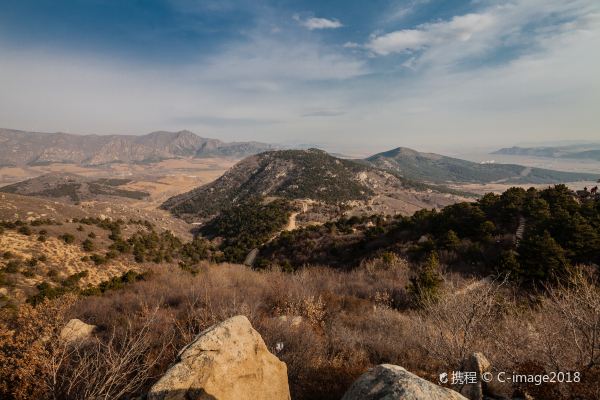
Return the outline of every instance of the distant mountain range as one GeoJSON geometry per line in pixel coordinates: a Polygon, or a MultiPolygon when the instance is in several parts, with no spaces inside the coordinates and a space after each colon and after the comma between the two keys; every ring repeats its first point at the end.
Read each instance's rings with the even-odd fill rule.
{"type": "Polygon", "coordinates": [[[140,136],[130,135],[81,135],[62,133],[43,133],[4,129],[0,129],[0,166],[39,165],[54,163],[69,163],[92,166],[113,163],[143,163],[181,157],[222,157],[241,158],[274,148],[271,145],[257,142],[236,142],[228,143],[215,139],[203,138],[189,131],[170,132],[159,131],[140,136]]]}
{"type": "Polygon", "coordinates": [[[438,183],[454,182],[473,183],[489,183],[496,182],[522,184],[551,184],[578,181],[597,180],[600,174],[577,173],[557,171],[538,168],[531,168],[513,164],[477,163],[432,153],[424,153],[406,148],[400,147],[392,150],[371,156],[362,161],[372,166],[391,171],[409,179],[438,183]]]}
{"type": "Polygon", "coordinates": [[[280,197],[292,200],[306,199],[332,205],[351,202],[366,204],[376,197],[384,197],[392,199],[398,209],[410,207],[411,210],[425,207],[429,208],[458,201],[452,195],[433,190],[429,187],[408,181],[392,173],[354,161],[337,158],[321,150],[311,149],[307,150],[287,150],[271,151],[248,157],[237,164],[216,180],[186,193],[168,199],[161,207],[179,216],[190,219],[206,219],[216,215],[224,209],[256,197],[280,197]]]}
{"type": "Polygon", "coordinates": [[[503,148],[493,152],[492,154],[531,156],[553,158],[578,159],[587,159],[600,161],[600,143],[587,143],[585,144],[579,144],[564,146],[550,146],[528,147],[520,147],[516,146],[508,148],[503,148]]]}
{"type": "MultiPolygon", "coordinates": [[[[257,142],[223,142],[217,139],[203,138],[189,131],[170,132],[159,131],[140,136],[130,135],[81,135],[62,133],[45,133],[0,129],[0,166],[45,165],[55,163],[65,163],[86,166],[95,166],[113,163],[149,163],[169,159],[187,157],[195,158],[222,157],[237,159],[275,150],[275,146],[257,142]]],[[[432,153],[424,153],[402,147],[401,147],[360,160],[348,161],[314,149],[294,152],[272,152],[259,160],[277,155],[279,165],[284,163],[282,156],[305,154],[294,161],[301,164],[299,159],[319,158],[326,163],[335,158],[336,165],[352,165],[355,170],[359,164],[390,172],[407,180],[435,183],[487,183],[550,184],[599,179],[595,174],[566,172],[527,167],[513,164],[477,163],[432,153]]],[[[498,150],[495,154],[513,154],[527,156],[600,159],[600,146],[588,143],[558,147],[536,147],[526,148],[516,147],[498,150]]],[[[323,181],[328,183],[328,189],[321,189],[321,198],[337,190],[342,192],[356,189],[355,184],[347,186],[325,176],[323,181]]],[[[288,176],[285,192],[289,193],[294,184],[288,176]]],[[[341,176],[332,165],[329,169],[339,180],[341,176]]],[[[275,191],[284,190],[282,186],[275,191]]]]}

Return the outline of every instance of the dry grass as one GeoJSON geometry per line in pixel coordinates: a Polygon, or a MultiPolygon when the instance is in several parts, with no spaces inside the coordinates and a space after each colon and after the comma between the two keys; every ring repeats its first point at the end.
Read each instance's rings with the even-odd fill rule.
{"type": "MultiPolygon", "coordinates": [[[[18,302],[23,302],[27,297],[35,292],[35,286],[44,281],[60,281],[71,275],[84,271],[89,273],[79,281],[79,285],[83,288],[89,285],[96,285],[113,277],[121,274],[129,270],[139,270],[140,266],[130,261],[115,259],[104,265],[96,266],[92,261],[82,261],[83,256],[90,255],[82,250],[80,243],[68,244],[55,237],[49,237],[43,242],[37,241],[37,235],[26,236],[12,231],[6,231],[0,237],[0,248],[3,252],[9,252],[13,255],[11,260],[21,260],[20,273],[5,275],[11,284],[7,289],[8,297],[18,302]],[[35,266],[27,266],[27,260],[40,257],[45,255],[45,261],[39,261],[35,266]]],[[[6,265],[10,260],[0,258],[0,269],[6,265]]]]}
{"type": "Polygon", "coordinates": [[[308,268],[292,274],[275,271],[257,272],[237,265],[204,265],[195,277],[183,271],[157,267],[150,279],[133,284],[126,289],[80,300],[70,311],[70,315],[99,326],[99,340],[114,344],[134,332],[145,332],[144,340],[153,358],[153,365],[139,389],[130,389],[129,394],[142,394],[160,374],[164,373],[180,348],[209,326],[235,315],[245,314],[261,334],[271,351],[287,364],[293,399],[339,399],[352,382],[371,365],[390,363],[400,365],[428,379],[435,380],[439,372],[459,368],[473,351],[483,351],[497,370],[550,372],[557,370],[582,372],[582,381],[579,385],[506,386],[496,388],[499,393],[507,396],[526,392],[538,399],[597,399],[599,394],[597,342],[593,338],[600,336],[600,294],[597,287],[581,276],[568,287],[552,289],[550,295],[533,301],[524,301],[505,283],[481,281],[458,290],[448,280],[440,302],[418,310],[408,309],[404,292],[409,274],[407,263],[397,259],[368,263],[350,272],[342,272],[321,268],[308,268]],[[152,310],[152,320],[147,319],[148,310],[152,310]],[[280,352],[276,350],[278,343],[284,345],[280,352]]]}

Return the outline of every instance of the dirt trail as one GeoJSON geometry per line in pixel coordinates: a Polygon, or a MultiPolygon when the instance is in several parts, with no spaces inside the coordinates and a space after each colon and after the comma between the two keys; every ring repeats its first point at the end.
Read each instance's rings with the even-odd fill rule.
{"type": "Polygon", "coordinates": [[[308,211],[308,204],[305,202],[301,202],[302,210],[303,211],[294,212],[290,215],[289,220],[287,225],[284,229],[285,231],[289,231],[293,230],[297,228],[296,220],[297,216],[301,213],[304,213],[308,211]]]}
{"type": "Polygon", "coordinates": [[[290,215],[289,220],[287,226],[283,229],[286,231],[290,231],[296,229],[297,225],[296,224],[296,218],[299,213],[300,212],[294,212],[290,215]]]}

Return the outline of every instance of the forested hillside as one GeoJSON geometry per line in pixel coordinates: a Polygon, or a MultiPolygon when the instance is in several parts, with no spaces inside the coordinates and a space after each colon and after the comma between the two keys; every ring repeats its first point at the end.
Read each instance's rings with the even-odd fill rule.
{"type": "Polygon", "coordinates": [[[432,187],[405,179],[389,172],[359,163],[334,157],[323,151],[316,149],[307,150],[286,150],[266,152],[244,159],[215,181],[167,200],[162,207],[177,216],[190,220],[204,221],[233,206],[241,204],[252,198],[275,197],[291,200],[306,199],[329,205],[348,204],[352,202],[365,204],[376,196],[384,196],[390,198],[401,208],[419,208],[427,206],[447,205],[456,201],[444,188],[432,187]]]}
{"type": "Polygon", "coordinates": [[[436,254],[442,263],[463,271],[483,275],[500,272],[509,274],[515,279],[528,283],[560,279],[574,266],[580,264],[600,264],[600,197],[587,195],[579,197],[562,184],[544,190],[512,188],[500,195],[488,194],[476,202],[454,204],[439,211],[422,210],[409,217],[384,218],[380,216],[344,219],[322,225],[286,232],[261,250],[261,266],[272,262],[299,267],[306,264],[330,265],[341,268],[350,268],[369,258],[385,252],[391,252],[406,256],[414,260],[423,260],[432,253],[436,254]]]}

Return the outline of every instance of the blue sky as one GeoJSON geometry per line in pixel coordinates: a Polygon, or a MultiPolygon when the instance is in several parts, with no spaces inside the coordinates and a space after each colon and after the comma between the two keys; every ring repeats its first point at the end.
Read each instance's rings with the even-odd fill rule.
{"type": "Polygon", "coordinates": [[[322,143],[341,150],[348,148],[383,149],[403,145],[426,149],[456,146],[506,145],[523,141],[600,138],[599,124],[600,88],[600,8],[597,0],[483,0],[461,1],[411,0],[331,1],[65,0],[3,0],[0,13],[0,125],[18,129],[96,133],[144,133],[155,130],[190,129],[202,135],[227,140],[257,140],[282,143],[322,143]]]}

